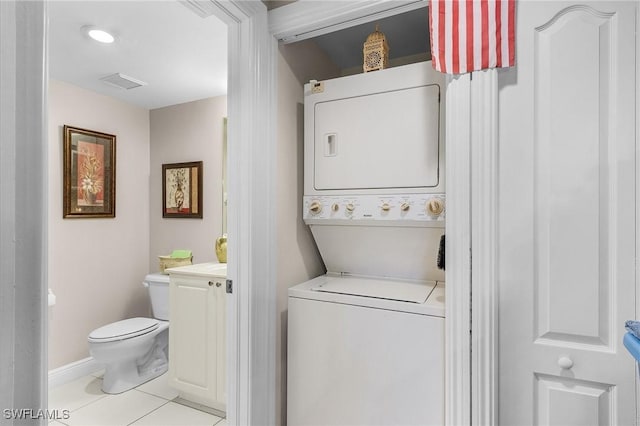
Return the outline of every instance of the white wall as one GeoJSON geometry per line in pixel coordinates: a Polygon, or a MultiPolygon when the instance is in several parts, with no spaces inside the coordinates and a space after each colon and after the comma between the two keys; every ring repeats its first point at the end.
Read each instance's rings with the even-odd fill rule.
{"type": "Polygon", "coordinates": [[[49,83],[49,114],[48,251],[49,286],[57,296],[56,305],[49,309],[49,370],[89,356],[86,337],[93,329],[111,322],[133,316],[146,316],[150,310],[147,295],[141,283],[148,270],[149,246],[149,111],[57,80],[49,83]],[[63,129],[64,124],[116,135],[116,217],[109,219],[63,219],[62,195],[63,129]]]}
{"type": "Polygon", "coordinates": [[[150,112],[151,140],[150,164],[151,168],[150,191],[150,208],[148,215],[151,229],[148,267],[149,271],[158,271],[158,255],[168,255],[175,249],[188,249],[193,251],[193,263],[217,261],[215,253],[215,239],[222,234],[222,159],[223,119],[227,113],[226,95],[157,109],[150,112]],[[162,218],[162,164],[203,161],[203,219],[162,218]]]}
{"type": "Polygon", "coordinates": [[[287,309],[287,296],[288,288],[324,273],[325,269],[308,227],[302,219],[303,173],[303,83],[312,78],[321,79],[338,76],[340,71],[313,42],[308,41],[280,47],[277,68],[278,89],[277,96],[277,141],[278,145],[277,160],[277,296],[277,335],[276,358],[278,362],[276,372],[276,384],[278,392],[276,396],[276,419],[279,424],[286,425],[287,309]]]}

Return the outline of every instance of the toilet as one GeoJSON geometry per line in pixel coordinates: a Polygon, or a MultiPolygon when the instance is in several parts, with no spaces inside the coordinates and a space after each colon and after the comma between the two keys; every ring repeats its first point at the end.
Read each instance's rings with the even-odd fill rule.
{"type": "Polygon", "coordinates": [[[154,319],[138,317],[122,320],[101,327],[91,332],[88,338],[90,354],[98,362],[105,366],[102,388],[103,392],[113,394],[124,392],[150,380],[166,372],[168,368],[169,292],[169,275],[154,273],[146,276],[142,285],[148,288],[154,319]]]}

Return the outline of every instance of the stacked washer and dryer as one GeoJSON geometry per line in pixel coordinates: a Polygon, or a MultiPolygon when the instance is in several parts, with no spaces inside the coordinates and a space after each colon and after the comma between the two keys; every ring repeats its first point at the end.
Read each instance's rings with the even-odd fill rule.
{"type": "Polygon", "coordinates": [[[305,84],[305,140],[303,217],[311,230],[327,270],[326,274],[289,289],[288,322],[287,418],[289,426],[308,425],[442,425],[444,421],[444,272],[437,268],[438,251],[445,224],[444,141],[444,78],[433,70],[430,61],[368,73],[305,84]]]}

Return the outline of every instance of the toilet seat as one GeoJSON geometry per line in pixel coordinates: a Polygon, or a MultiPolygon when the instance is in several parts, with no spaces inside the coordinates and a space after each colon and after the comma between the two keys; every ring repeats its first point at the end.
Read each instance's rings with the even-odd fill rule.
{"type": "Polygon", "coordinates": [[[150,333],[157,329],[159,326],[160,322],[155,319],[138,317],[123,320],[106,325],[95,330],[88,336],[88,341],[92,343],[103,343],[129,339],[150,333]]]}

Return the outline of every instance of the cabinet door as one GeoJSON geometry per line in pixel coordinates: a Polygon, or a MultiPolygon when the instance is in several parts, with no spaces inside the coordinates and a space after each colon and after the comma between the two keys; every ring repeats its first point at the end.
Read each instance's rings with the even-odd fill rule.
{"type": "Polygon", "coordinates": [[[217,400],[218,382],[217,360],[218,356],[217,325],[217,310],[215,280],[199,277],[172,276],[170,286],[169,381],[173,387],[186,394],[187,399],[192,399],[196,402],[206,404],[217,400]]]}

